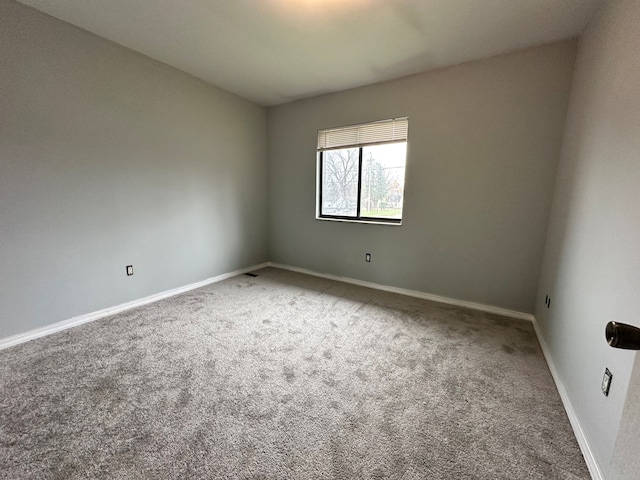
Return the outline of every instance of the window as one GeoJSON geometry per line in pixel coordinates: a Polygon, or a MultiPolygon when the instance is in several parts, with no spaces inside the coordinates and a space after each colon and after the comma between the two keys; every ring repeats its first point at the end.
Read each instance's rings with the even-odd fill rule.
{"type": "Polygon", "coordinates": [[[382,223],[401,223],[402,217],[408,125],[408,118],[399,118],[371,123],[322,130],[318,131],[318,173],[317,218],[382,223]]]}

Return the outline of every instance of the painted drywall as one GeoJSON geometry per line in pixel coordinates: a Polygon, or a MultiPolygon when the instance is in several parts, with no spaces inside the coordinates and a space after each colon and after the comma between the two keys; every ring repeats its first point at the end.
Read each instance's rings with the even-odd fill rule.
{"type": "Polygon", "coordinates": [[[392,81],[274,107],[268,109],[269,219],[271,261],[321,272],[527,312],[533,311],[575,56],[576,41],[566,41],[392,81]],[[318,129],[402,116],[410,117],[403,225],[397,226],[336,222],[316,220],[316,142],[318,129]],[[365,252],[372,253],[372,263],[364,263],[365,252]]]}
{"type": "Polygon", "coordinates": [[[3,0],[0,9],[0,339],[9,336],[184,285],[268,260],[267,244],[266,110],[178,71],[15,2],[3,0]],[[134,264],[135,275],[127,278],[124,266],[134,264]]]}
{"type": "MultiPolygon", "coordinates": [[[[580,39],[573,84],[538,296],[536,314],[541,332],[559,376],[600,468],[607,478],[616,478],[607,475],[620,424],[626,424],[630,419],[622,415],[635,353],[610,348],[604,340],[605,323],[612,320],[640,326],[640,226],[638,218],[640,210],[640,39],[640,2],[621,0],[614,2],[605,2],[580,39]],[[609,396],[605,397],[599,389],[606,366],[613,372],[613,380],[609,396]],[[552,298],[551,308],[545,308],[544,299],[547,294],[552,298]]],[[[634,446],[628,445],[637,455],[640,439],[636,431],[634,446]]]]}
{"type": "Polygon", "coordinates": [[[623,421],[621,422],[612,458],[609,478],[613,480],[637,480],[640,469],[640,457],[638,454],[640,443],[640,355],[635,354],[635,361],[630,380],[622,416],[623,421]]]}

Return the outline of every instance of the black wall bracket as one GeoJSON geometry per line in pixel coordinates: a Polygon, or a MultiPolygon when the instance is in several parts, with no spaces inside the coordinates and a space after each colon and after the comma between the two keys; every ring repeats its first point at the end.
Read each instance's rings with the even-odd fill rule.
{"type": "Polygon", "coordinates": [[[606,326],[605,333],[606,339],[609,345],[616,348],[635,350],[640,350],[640,328],[634,326],[616,322],[609,322],[606,326]]]}

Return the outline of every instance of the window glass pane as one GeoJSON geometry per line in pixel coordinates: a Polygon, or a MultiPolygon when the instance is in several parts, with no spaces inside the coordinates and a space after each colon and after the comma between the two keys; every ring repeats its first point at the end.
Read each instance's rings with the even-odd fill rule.
{"type": "Polygon", "coordinates": [[[390,219],[402,219],[402,213],[405,173],[406,159],[406,142],[364,147],[363,148],[362,183],[361,192],[361,217],[378,217],[390,219]]]}
{"type": "Polygon", "coordinates": [[[324,151],[322,159],[322,200],[321,215],[357,216],[357,205],[359,154],[359,148],[344,149],[324,151]]]}

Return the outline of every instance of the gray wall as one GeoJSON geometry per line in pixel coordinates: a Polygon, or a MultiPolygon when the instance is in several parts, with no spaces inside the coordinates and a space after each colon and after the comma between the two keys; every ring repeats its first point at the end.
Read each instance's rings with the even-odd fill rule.
{"type": "MultiPolygon", "coordinates": [[[[610,475],[607,477],[613,480],[637,480],[640,469],[640,457],[638,454],[638,450],[640,443],[640,355],[635,354],[635,361],[630,380],[627,392],[625,404],[622,414],[622,419],[617,437],[610,468],[610,475]]],[[[640,322],[635,322],[636,325],[640,325],[640,322]]]]}
{"type": "Polygon", "coordinates": [[[527,312],[533,311],[575,56],[575,41],[568,41],[413,76],[394,81],[300,101],[268,109],[268,128],[270,259],[283,264],[527,312]],[[317,129],[402,116],[409,116],[409,138],[403,226],[357,224],[315,220],[316,143],[317,129]],[[373,262],[364,263],[364,252],[372,252],[373,262]]]}
{"type": "MultiPolygon", "coordinates": [[[[622,415],[635,353],[609,348],[605,341],[604,329],[607,322],[613,320],[640,326],[640,99],[638,87],[640,83],[640,1],[605,2],[581,38],[574,78],[538,296],[536,314],[544,340],[550,349],[552,360],[601,467],[607,472],[620,424],[630,421],[622,415]],[[600,383],[606,366],[614,376],[609,398],[600,393],[600,383]],[[544,298],[547,293],[552,297],[551,309],[544,308],[544,298]]],[[[626,446],[637,458],[639,437],[636,431],[634,445],[626,446]]]]}
{"type": "Polygon", "coordinates": [[[12,1],[0,1],[0,339],[18,333],[268,260],[267,247],[266,110],[178,71],[12,1]],[[126,264],[135,264],[135,276],[125,277],[126,264]]]}

